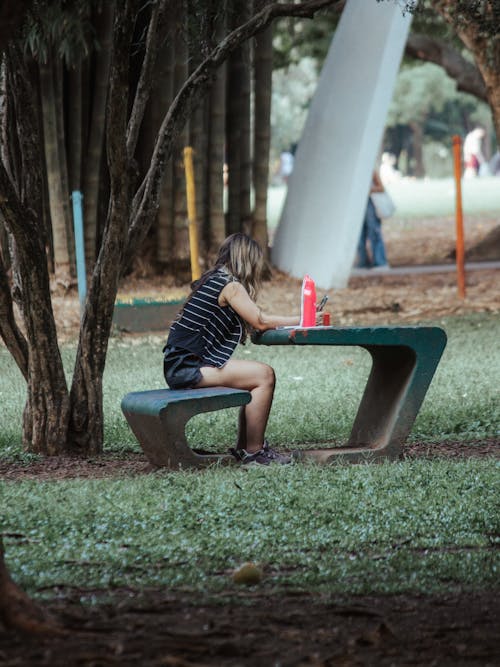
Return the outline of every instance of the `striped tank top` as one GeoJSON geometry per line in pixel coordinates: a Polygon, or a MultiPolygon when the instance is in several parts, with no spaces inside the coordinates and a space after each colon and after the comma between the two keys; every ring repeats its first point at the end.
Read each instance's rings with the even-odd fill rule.
{"type": "Polygon", "coordinates": [[[221,268],[213,274],[187,301],[183,309],[171,327],[166,346],[170,348],[174,347],[190,351],[202,359],[203,365],[221,367],[229,360],[242,337],[243,331],[243,322],[237,313],[229,306],[221,307],[217,301],[224,286],[235,279],[221,268]]]}

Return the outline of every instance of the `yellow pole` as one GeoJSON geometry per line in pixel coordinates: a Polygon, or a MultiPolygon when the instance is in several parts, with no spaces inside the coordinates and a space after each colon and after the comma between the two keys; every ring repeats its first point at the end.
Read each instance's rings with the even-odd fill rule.
{"type": "Polygon", "coordinates": [[[184,147],[184,162],[186,181],[187,204],[188,214],[188,224],[192,281],[197,280],[201,275],[199,259],[198,230],[196,216],[196,205],[193,160],[193,147],[184,147]]]}

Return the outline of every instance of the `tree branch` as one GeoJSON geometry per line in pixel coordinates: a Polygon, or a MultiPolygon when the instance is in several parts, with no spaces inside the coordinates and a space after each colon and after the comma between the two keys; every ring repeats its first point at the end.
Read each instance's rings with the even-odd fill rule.
{"type": "Polygon", "coordinates": [[[443,68],[449,76],[455,80],[458,90],[471,94],[483,101],[487,102],[487,97],[485,84],[479,69],[472,63],[464,58],[458,51],[443,40],[420,34],[410,34],[406,46],[406,55],[417,59],[436,64],[443,68]]]}
{"type": "Polygon", "coordinates": [[[146,41],[145,54],[142,65],[141,72],[127,129],[127,152],[130,160],[133,157],[137,143],[141,125],[144,115],[146,106],[150,96],[153,73],[157,55],[157,48],[158,40],[161,36],[163,20],[170,0],[161,0],[153,5],[146,41]]]}
{"type": "Polygon", "coordinates": [[[6,271],[0,255],[0,335],[14,359],[25,379],[28,380],[28,346],[25,338],[18,326],[14,315],[13,302],[6,271]]]}

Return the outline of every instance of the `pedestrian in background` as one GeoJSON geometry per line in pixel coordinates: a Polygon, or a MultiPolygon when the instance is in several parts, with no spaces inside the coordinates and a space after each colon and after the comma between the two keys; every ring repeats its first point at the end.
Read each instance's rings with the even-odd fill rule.
{"type": "Polygon", "coordinates": [[[375,192],[386,192],[377,171],[373,171],[372,176],[372,180],[359,241],[358,244],[358,259],[357,268],[372,268],[374,269],[389,268],[386,256],[385,246],[382,234],[382,221],[378,215],[370,195],[375,192]],[[370,245],[371,255],[368,252],[368,244],[370,245]]]}

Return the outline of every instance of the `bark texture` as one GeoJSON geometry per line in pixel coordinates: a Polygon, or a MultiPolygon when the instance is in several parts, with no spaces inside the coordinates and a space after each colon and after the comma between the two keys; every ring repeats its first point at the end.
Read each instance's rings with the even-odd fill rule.
{"type": "MultiPolygon", "coordinates": [[[[208,164],[209,229],[205,231],[205,237],[206,245],[209,256],[214,256],[226,236],[226,226],[224,208],[224,197],[225,129],[226,88],[227,66],[225,62],[217,71],[210,91],[209,114],[209,131],[208,164]]],[[[214,33],[217,42],[222,41],[226,34],[226,21],[225,16],[220,16],[215,19],[214,33]]]]}
{"type": "Polygon", "coordinates": [[[23,314],[28,350],[28,393],[23,420],[23,440],[25,447],[34,452],[53,455],[62,453],[66,448],[67,428],[69,416],[69,404],[67,388],[58,343],[51,301],[47,261],[43,239],[32,211],[24,206],[19,200],[4,167],[0,163],[0,209],[10,232],[16,240],[18,269],[22,294],[23,314]]]}
{"type": "Polygon", "coordinates": [[[57,339],[56,327],[52,309],[43,218],[41,214],[40,149],[38,119],[33,111],[36,107],[36,93],[30,74],[17,47],[10,47],[7,58],[14,68],[15,94],[14,99],[17,119],[18,153],[23,169],[19,171],[12,169],[8,172],[4,163],[0,162],[0,210],[11,239],[13,270],[12,286],[3,279],[1,289],[7,319],[0,331],[27,381],[27,397],[23,419],[23,445],[34,452],[44,454],[59,454],[65,451],[69,413],[69,397],[57,339]],[[20,309],[23,322],[24,338],[12,318],[12,303],[7,295],[8,286],[20,309]]]}
{"type": "Polygon", "coordinates": [[[83,177],[84,233],[86,267],[88,271],[92,270],[97,254],[99,186],[101,178],[101,167],[106,123],[105,119],[112,41],[112,32],[114,12],[114,2],[103,2],[97,17],[97,39],[99,43],[99,48],[95,57],[95,70],[88,140],[85,155],[83,177]]]}
{"type": "Polygon", "coordinates": [[[65,185],[63,159],[60,135],[62,131],[59,126],[60,118],[58,111],[60,102],[56,92],[55,69],[51,58],[47,63],[40,65],[40,86],[43,116],[43,131],[47,178],[48,179],[50,212],[52,224],[54,260],[56,273],[60,275],[63,280],[68,278],[70,270],[70,257],[69,253],[67,209],[64,204],[65,200],[70,196],[65,185]]]}
{"type": "Polygon", "coordinates": [[[267,199],[271,134],[270,122],[273,56],[273,31],[271,26],[255,38],[255,102],[254,171],[253,177],[255,194],[255,203],[252,232],[254,237],[259,243],[267,255],[268,249],[267,214],[267,199]]]}

